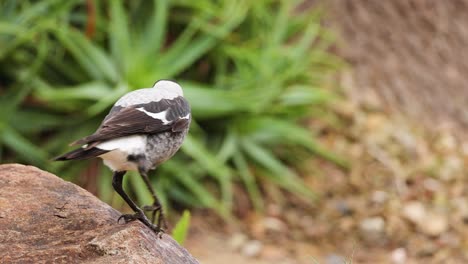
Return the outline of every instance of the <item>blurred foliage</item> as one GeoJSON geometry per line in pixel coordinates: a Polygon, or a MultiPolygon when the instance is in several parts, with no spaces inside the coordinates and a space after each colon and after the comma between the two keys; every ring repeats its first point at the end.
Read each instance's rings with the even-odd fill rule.
{"type": "MultiPolygon", "coordinates": [[[[213,208],[224,216],[230,212],[233,198],[232,185],[237,181],[245,186],[255,207],[260,210],[263,205],[259,181],[270,181],[287,190],[307,198],[314,198],[313,192],[304,186],[300,179],[287,165],[286,161],[295,150],[302,149],[345,167],[345,162],[324,149],[316,142],[312,133],[299,125],[300,120],[310,117],[320,118],[333,94],[319,88],[325,84],[326,77],[340,65],[340,61],[327,51],[332,41],[330,34],[321,27],[321,13],[315,9],[300,10],[299,1],[263,0],[259,1],[201,0],[108,1],[54,0],[32,1],[0,0],[0,81],[2,110],[0,114],[0,151],[2,161],[12,160],[30,163],[73,180],[88,167],[88,162],[51,163],[48,158],[68,150],[67,143],[93,132],[114,102],[122,95],[134,89],[152,86],[158,79],[175,79],[183,86],[185,94],[192,106],[194,120],[190,133],[180,152],[157,170],[158,177],[151,177],[165,204],[170,200],[193,206],[213,208]]],[[[100,169],[97,190],[104,200],[112,199],[109,169],[100,169]]],[[[151,197],[139,177],[127,177],[141,202],[151,203],[151,197]]]]}
{"type": "Polygon", "coordinates": [[[183,245],[189,231],[191,215],[189,211],[185,209],[181,217],[177,223],[173,228],[171,236],[181,245],[183,245]]]}

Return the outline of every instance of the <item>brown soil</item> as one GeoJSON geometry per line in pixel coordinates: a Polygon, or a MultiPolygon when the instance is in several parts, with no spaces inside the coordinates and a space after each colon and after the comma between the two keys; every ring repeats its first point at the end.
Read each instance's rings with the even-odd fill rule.
{"type": "MultiPolygon", "coordinates": [[[[403,119],[390,117],[376,104],[369,103],[359,106],[352,103],[341,103],[336,108],[343,125],[330,129],[330,124],[311,122],[310,126],[322,132],[322,143],[352,160],[352,170],[345,172],[326,162],[314,159],[304,163],[301,169],[307,185],[318,192],[322,198],[312,205],[288,194],[282,200],[266,197],[270,202],[264,215],[239,209],[247,214],[242,214],[240,224],[220,225],[216,217],[200,213],[195,213],[193,229],[187,245],[189,250],[204,263],[317,263],[385,263],[468,263],[468,184],[468,144],[459,140],[446,131],[435,133],[424,132],[420,124],[413,124],[403,119]],[[260,240],[260,248],[249,253],[245,245],[260,240]]],[[[242,191],[236,197],[242,197],[242,191]]]]}

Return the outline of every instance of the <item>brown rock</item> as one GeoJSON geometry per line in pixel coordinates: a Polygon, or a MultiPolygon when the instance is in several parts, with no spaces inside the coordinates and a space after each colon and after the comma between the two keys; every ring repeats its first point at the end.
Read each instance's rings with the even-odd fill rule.
{"type": "Polygon", "coordinates": [[[85,190],[71,183],[62,180],[54,175],[31,166],[9,164],[0,166],[0,263],[198,263],[186,250],[178,245],[170,236],[165,234],[160,238],[144,225],[137,221],[126,224],[116,223],[120,213],[101,201],[85,190]]]}

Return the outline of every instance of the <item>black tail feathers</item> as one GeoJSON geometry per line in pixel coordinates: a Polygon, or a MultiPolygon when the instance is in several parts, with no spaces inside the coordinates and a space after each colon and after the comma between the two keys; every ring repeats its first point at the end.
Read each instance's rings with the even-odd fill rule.
{"type": "Polygon", "coordinates": [[[89,149],[79,148],[54,158],[53,160],[55,161],[76,160],[82,160],[92,158],[99,156],[108,152],[108,150],[104,150],[94,147],[89,149]]]}

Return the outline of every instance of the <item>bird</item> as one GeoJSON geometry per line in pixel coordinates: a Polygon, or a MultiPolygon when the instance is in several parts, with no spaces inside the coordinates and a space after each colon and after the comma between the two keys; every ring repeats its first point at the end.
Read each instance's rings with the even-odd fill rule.
{"type": "Polygon", "coordinates": [[[167,225],[165,221],[162,206],[152,186],[148,176],[149,171],[155,169],[161,164],[171,158],[180,148],[188,132],[191,121],[191,110],[189,102],[184,98],[182,87],[178,83],[167,80],[159,80],[150,88],[143,88],[129,92],[118,99],[100,125],[94,133],[71,143],[70,145],[81,145],[81,147],[54,158],[55,161],[80,160],[98,157],[102,159],[104,164],[113,171],[112,185],[114,189],[130,207],[135,214],[123,214],[117,219],[117,223],[124,219],[125,223],[138,220],[157,233],[162,232],[167,225]],[[140,208],[125,192],[122,185],[123,178],[127,171],[138,171],[145,183],[153,198],[153,204],[140,208]],[[144,212],[152,212],[152,220],[150,221],[144,212]],[[156,213],[158,218],[155,224],[156,213]]]}

